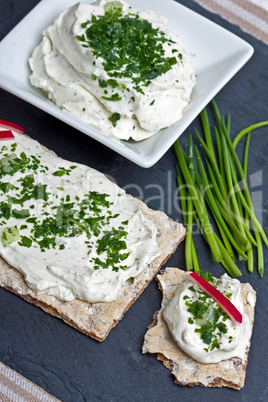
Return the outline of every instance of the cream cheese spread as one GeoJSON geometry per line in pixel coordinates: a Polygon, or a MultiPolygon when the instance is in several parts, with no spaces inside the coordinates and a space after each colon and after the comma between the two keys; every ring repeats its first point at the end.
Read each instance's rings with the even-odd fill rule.
{"type": "Polygon", "coordinates": [[[180,40],[170,29],[166,19],[149,10],[135,9],[123,1],[100,0],[91,4],[78,3],[62,12],[48,28],[44,30],[42,42],[36,47],[29,61],[32,72],[30,82],[47,93],[50,100],[77,118],[108,135],[126,140],[131,138],[138,141],[149,137],[163,128],[173,125],[181,118],[183,110],[188,105],[195,81],[195,77],[191,61],[180,40]]]}
{"type": "Polygon", "coordinates": [[[125,192],[99,172],[81,164],[68,162],[43,149],[40,144],[24,135],[14,133],[15,140],[0,141],[0,254],[8,263],[22,273],[28,286],[38,294],[48,294],[65,301],[77,298],[91,302],[108,302],[116,299],[124,283],[140,274],[160,253],[156,240],[157,232],[156,226],[144,216],[125,192]]]}
{"type": "Polygon", "coordinates": [[[217,363],[223,360],[235,357],[240,358],[243,362],[246,361],[247,351],[251,332],[249,320],[246,314],[243,314],[243,303],[241,299],[241,283],[236,279],[232,279],[226,273],[213,285],[230,300],[241,313],[243,317],[242,324],[235,323],[222,310],[217,303],[189,279],[181,284],[176,291],[173,298],[168,305],[164,308],[163,316],[175,340],[182,350],[199,362],[206,363],[217,363]]]}

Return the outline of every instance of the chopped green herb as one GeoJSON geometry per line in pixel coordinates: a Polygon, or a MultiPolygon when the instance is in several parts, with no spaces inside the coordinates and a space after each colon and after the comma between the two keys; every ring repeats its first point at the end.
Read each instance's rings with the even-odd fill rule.
{"type": "Polygon", "coordinates": [[[22,246],[30,248],[32,244],[32,240],[29,238],[25,236],[21,236],[21,240],[18,244],[22,246]]]}
{"type": "Polygon", "coordinates": [[[196,292],[196,288],[195,290],[194,286],[191,285],[189,288],[192,292],[196,292]]]}
{"type": "Polygon", "coordinates": [[[3,182],[1,182],[0,185],[0,190],[4,192],[4,193],[8,193],[10,190],[17,189],[15,186],[8,182],[7,183],[3,182]]]}
{"type": "Polygon", "coordinates": [[[117,13],[121,13],[122,11],[123,6],[121,2],[119,1],[108,1],[104,6],[105,13],[109,13],[112,14],[117,13]]]}
{"type": "MultiPolygon", "coordinates": [[[[98,258],[92,261],[95,269],[112,267],[114,271],[128,268],[121,263],[128,257],[129,253],[126,249],[125,239],[128,233],[123,228],[129,221],[124,221],[118,229],[111,227],[112,220],[117,218],[120,214],[112,214],[111,210],[113,202],[109,201],[108,194],[90,191],[81,198],[77,195],[67,194],[61,197],[57,194],[52,194],[46,190],[48,185],[41,182],[42,175],[37,176],[39,172],[47,174],[48,167],[41,165],[40,157],[32,155],[28,156],[25,152],[21,152],[18,157],[14,152],[8,153],[2,146],[2,158],[0,162],[0,178],[20,172],[20,176],[15,185],[8,182],[0,181],[0,191],[2,191],[2,200],[0,204],[0,211],[1,225],[5,224],[10,219],[23,219],[26,224],[19,224],[19,228],[15,225],[4,229],[2,238],[3,244],[7,246],[16,241],[22,247],[32,247],[39,248],[43,253],[47,249],[56,248],[60,250],[65,250],[65,243],[58,240],[62,238],[71,238],[85,234],[88,240],[94,236],[97,243],[98,258]],[[20,230],[28,229],[30,234],[26,236],[20,236],[20,230]],[[37,212],[41,208],[41,213],[35,216],[35,207],[37,212]],[[52,196],[57,198],[56,204],[52,196]],[[39,200],[38,204],[33,200],[39,200]],[[106,231],[109,224],[109,232],[106,231]]],[[[67,176],[78,166],[72,165],[67,167],[59,166],[57,170],[49,174],[56,177],[67,176]]],[[[121,118],[120,114],[113,114],[113,124],[121,118]]],[[[108,85],[116,87],[115,80],[108,80],[108,85]]],[[[56,186],[57,190],[65,191],[64,186],[56,186]]],[[[93,243],[88,241],[86,246],[91,249],[93,243]]],[[[118,93],[112,96],[117,97],[118,93]]]]}
{"type": "Polygon", "coordinates": [[[17,219],[21,219],[28,218],[30,215],[30,213],[28,209],[16,210],[18,209],[13,209],[12,212],[13,217],[17,219]]]}
{"type": "Polygon", "coordinates": [[[214,278],[213,277],[210,272],[206,272],[200,271],[199,274],[200,276],[212,285],[214,286],[216,283],[216,279],[214,278]]]}
{"type": "Polygon", "coordinates": [[[101,88],[106,88],[108,85],[106,81],[102,79],[98,79],[99,85],[101,88]]]}
{"type": "Polygon", "coordinates": [[[108,85],[112,86],[112,88],[116,88],[118,86],[118,82],[116,80],[112,79],[108,79],[107,82],[108,85]]]}
{"type": "Polygon", "coordinates": [[[72,170],[71,168],[67,169],[63,167],[59,167],[59,170],[55,171],[53,174],[53,176],[58,176],[60,177],[66,174],[66,175],[70,175],[71,170],[72,170]]]}
{"type": "Polygon", "coordinates": [[[11,214],[11,204],[5,202],[1,202],[0,207],[1,213],[2,215],[0,216],[7,220],[10,218],[11,214]]]}
{"type": "MultiPolygon", "coordinates": [[[[131,78],[134,88],[139,92],[144,93],[139,85],[149,85],[151,80],[169,71],[177,61],[175,57],[165,57],[165,52],[163,46],[166,42],[170,45],[175,42],[166,37],[164,33],[157,28],[153,28],[152,24],[148,21],[140,18],[137,14],[132,14],[122,15],[122,4],[118,1],[114,2],[108,2],[105,6],[105,16],[92,16],[90,24],[88,21],[80,25],[85,31],[83,35],[77,37],[82,45],[87,44],[91,47],[94,57],[104,59],[102,64],[104,69],[111,78],[131,78]]],[[[114,80],[114,88],[118,85],[116,80],[114,80]]],[[[105,99],[108,100],[120,100],[118,99],[105,99]]]]}
{"type": "Polygon", "coordinates": [[[190,324],[194,324],[194,320],[190,317],[188,320],[189,325],[190,324]]]}
{"type": "Polygon", "coordinates": [[[121,253],[122,250],[126,250],[127,246],[124,240],[128,233],[122,230],[118,230],[113,228],[111,231],[107,232],[102,238],[97,241],[98,246],[97,249],[98,256],[106,251],[107,257],[104,261],[99,258],[94,258],[95,264],[94,268],[98,269],[100,265],[103,268],[107,269],[111,266],[112,270],[117,272],[120,269],[125,269],[127,266],[118,265],[128,257],[130,253],[129,252],[121,253]]]}
{"type": "MultiPolygon", "coordinates": [[[[193,301],[189,300],[184,297],[185,303],[188,308],[187,311],[193,315],[187,320],[191,324],[196,323],[198,327],[194,329],[196,333],[200,334],[200,337],[205,344],[209,347],[203,349],[208,352],[214,350],[215,348],[220,349],[220,344],[219,340],[222,334],[227,333],[227,325],[222,321],[226,321],[228,319],[228,315],[223,311],[213,299],[202,291],[198,292],[198,299],[193,301]]],[[[195,293],[196,295],[196,291],[194,288],[195,293]]]]}
{"type": "Polygon", "coordinates": [[[8,227],[4,229],[3,234],[2,240],[4,247],[6,247],[10,245],[12,243],[19,240],[20,238],[20,233],[18,228],[16,227],[18,226],[11,226],[13,227],[8,227]]]}
{"type": "Polygon", "coordinates": [[[118,101],[122,100],[122,97],[118,95],[120,94],[116,93],[111,96],[110,97],[102,96],[102,99],[110,101],[118,101]]]}
{"type": "Polygon", "coordinates": [[[116,112],[114,113],[108,118],[112,123],[115,128],[117,124],[117,123],[121,118],[121,114],[120,114],[116,112]]]}

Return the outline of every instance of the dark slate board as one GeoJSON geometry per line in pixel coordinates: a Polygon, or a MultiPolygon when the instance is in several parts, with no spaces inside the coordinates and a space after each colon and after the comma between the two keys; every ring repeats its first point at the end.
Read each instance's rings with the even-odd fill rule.
{"type": "MultiPolygon", "coordinates": [[[[267,400],[268,370],[267,372],[268,352],[266,345],[268,334],[266,319],[268,315],[267,272],[262,280],[255,271],[249,275],[244,262],[237,262],[243,274],[242,280],[250,282],[257,292],[257,303],[255,321],[245,387],[241,390],[192,388],[175,385],[171,373],[152,355],[141,355],[141,349],[144,335],[155,311],[159,309],[161,298],[156,282],[152,282],[105,341],[101,344],[82,334],[62,322],[5,290],[0,288],[0,360],[60,399],[66,401],[172,401],[217,400],[248,401],[267,400]]],[[[92,139],[5,91],[0,90],[0,115],[2,119],[16,122],[24,127],[25,132],[64,158],[86,164],[107,174],[130,193],[143,199],[151,208],[163,210],[175,220],[181,220],[181,215],[174,197],[176,192],[175,153],[171,148],[156,165],[149,169],[142,169],[92,139]],[[159,200],[160,188],[165,192],[165,199],[159,200]]],[[[253,57],[219,93],[215,99],[223,115],[231,112],[233,134],[250,124],[268,119],[268,47],[233,25],[200,7],[193,1],[182,0],[181,3],[219,24],[249,42],[256,49],[253,57]]],[[[250,184],[253,198],[256,202],[263,225],[267,231],[268,221],[268,188],[268,128],[263,128],[254,134],[251,142],[248,172],[251,178],[250,184]]],[[[35,0],[16,0],[8,1],[0,0],[0,40],[39,2],[35,0]]],[[[220,276],[225,270],[213,261],[201,236],[196,233],[194,237],[201,268],[220,276]]],[[[168,262],[168,266],[185,267],[184,247],[182,244],[168,262]]],[[[188,134],[201,124],[197,118],[181,137],[181,144],[186,145],[188,134]]],[[[268,253],[265,247],[264,252],[267,261],[268,253]]],[[[241,144],[238,151],[242,153],[241,144]]]]}

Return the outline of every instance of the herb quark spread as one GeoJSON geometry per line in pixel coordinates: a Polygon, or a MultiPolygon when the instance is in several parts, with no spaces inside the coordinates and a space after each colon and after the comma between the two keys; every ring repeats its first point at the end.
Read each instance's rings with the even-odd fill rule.
{"type": "Polygon", "coordinates": [[[244,310],[243,303],[241,297],[241,283],[236,279],[231,278],[225,273],[220,279],[214,279],[210,274],[206,279],[231,301],[234,305],[243,315],[243,320],[241,324],[234,322],[209,295],[205,293],[196,285],[191,280],[187,280],[179,286],[169,304],[164,309],[163,316],[175,340],[183,351],[201,363],[217,363],[223,360],[235,357],[240,358],[243,362],[247,360],[246,351],[249,346],[250,323],[246,314],[243,314],[244,310]]]}
{"type": "Polygon", "coordinates": [[[28,286],[39,294],[45,293],[66,301],[78,298],[91,302],[104,301],[111,301],[115,299],[126,280],[132,280],[145,269],[148,264],[160,254],[156,241],[157,230],[154,224],[143,215],[125,192],[99,172],[83,165],[66,161],[45,150],[35,141],[23,135],[14,133],[14,140],[0,141],[0,254],[8,263],[22,273],[28,286]]]}
{"type": "Polygon", "coordinates": [[[135,9],[123,1],[112,1],[102,0],[89,4],[79,3],[63,11],[49,27],[44,30],[42,42],[35,49],[29,62],[32,70],[30,80],[33,85],[46,91],[50,100],[79,119],[109,135],[126,140],[130,138],[138,141],[149,137],[158,131],[175,123],[181,118],[183,109],[188,105],[195,81],[195,77],[190,60],[180,40],[169,28],[166,19],[149,10],[135,9]]]}

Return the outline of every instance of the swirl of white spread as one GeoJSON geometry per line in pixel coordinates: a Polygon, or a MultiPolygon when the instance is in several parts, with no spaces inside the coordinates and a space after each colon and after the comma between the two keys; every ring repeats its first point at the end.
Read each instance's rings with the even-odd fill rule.
{"type": "MultiPolygon", "coordinates": [[[[14,143],[18,144],[15,151],[18,156],[23,153],[28,157],[32,155],[40,160],[40,167],[35,171],[26,169],[24,173],[17,171],[12,176],[8,174],[2,178],[2,182],[10,183],[16,187],[7,193],[0,191],[0,204],[7,201],[8,197],[21,196],[21,179],[27,175],[34,174],[35,182],[46,186],[49,198],[45,203],[43,199],[30,199],[25,201],[22,206],[15,204],[13,208],[28,210],[31,216],[41,220],[48,216],[52,216],[62,197],[69,197],[69,202],[79,203],[92,191],[107,195],[107,199],[110,203],[109,211],[105,213],[115,216],[102,227],[98,236],[94,234],[88,239],[85,232],[72,237],[58,236],[56,240],[56,247],[48,247],[43,252],[34,240],[31,247],[20,246],[20,241],[15,241],[6,247],[0,240],[0,255],[12,266],[21,272],[30,288],[38,294],[46,294],[54,296],[62,300],[69,301],[76,297],[91,302],[103,301],[108,302],[116,299],[124,283],[130,278],[135,277],[145,269],[160,253],[156,240],[157,234],[157,229],[154,223],[145,217],[125,192],[101,173],[82,164],[75,164],[75,169],[69,169],[74,164],[62,159],[43,149],[39,143],[23,135],[14,133],[15,141],[1,141],[2,154],[8,153],[7,151],[14,143]],[[125,252],[129,252],[129,256],[119,265],[126,266],[125,270],[120,268],[117,272],[110,267],[96,269],[96,258],[106,261],[106,251],[99,255],[97,247],[97,241],[114,228],[119,229],[123,227],[127,234],[125,252]],[[69,175],[57,176],[53,174],[60,169],[67,169],[69,175]],[[64,250],[60,250],[60,246],[64,246],[64,250]]],[[[19,234],[32,239],[32,225],[24,219],[18,219],[11,216],[6,221],[2,221],[0,227],[0,239],[2,239],[4,230],[9,227],[25,227],[19,234]]]]}
{"type": "MultiPolygon", "coordinates": [[[[235,357],[239,358],[244,362],[246,359],[246,350],[249,343],[250,324],[247,315],[243,313],[243,303],[241,299],[241,283],[236,279],[232,279],[225,273],[220,279],[216,287],[222,293],[231,294],[230,300],[241,313],[243,316],[242,324],[236,323],[228,318],[224,323],[227,328],[227,333],[217,333],[217,338],[219,342],[220,348],[216,348],[209,350],[208,345],[204,343],[196,329],[200,329],[200,325],[198,325],[192,313],[188,311],[188,307],[185,300],[191,300],[191,302],[198,300],[200,288],[193,284],[192,280],[188,280],[179,285],[171,301],[164,309],[163,316],[175,340],[181,349],[196,360],[202,363],[217,363],[223,360],[235,357]],[[193,286],[196,291],[191,290],[193,286]]],[[[217,306],[217,302],[213,302],[213,306],[217,306]]],[[[223,322],[222,317],[218,320],[223,322]]]]}
{"type": "Polygon", "coordinates": [[[42,42],[36,47],[29,61],[32,72],[30,82],[35,86],[47,92],[49,99],[77,118],[109,135],[125,140],[132,138],[137,141],[150,137],[158,131],[175,123],[181,118],[183,110],[189,102],[192,90],[195,83],[195,76],[189,56],[185,51],[180,39],[172,32],[167,23],[166,19],[148,10],[130,8],[124,1],[120,1],[123,8],[122,13],[123,17],[130,12],[152,23],[153,27],[165,33],[166,37],[172,40],[174,44],[171,48],[167,43],[163,43],[165,57],[175,57],[171,50],[175,47],[182,56],[170,70],[152,80],[150,85],[142,87],[144,94],[134,88],[131,78],[115,78],[124,90],[117,88],[116,92],[123,98],[118,101],[111,101],[103,99],[103,89],[98,86],[98,79],[106,80],[110,78],[103,66],[103,58],[94,56],[91,48],[83,47],[77,37],[83,35],[84,31],[81,25],[93,15],[98,16],[104,16],[106,0],[91,4],[78,3],[62,12],[48,28],[44,30],[42,42]],[[112,113],[120,113],[121,117],[115,127],[109,119],[112,113]]]}

